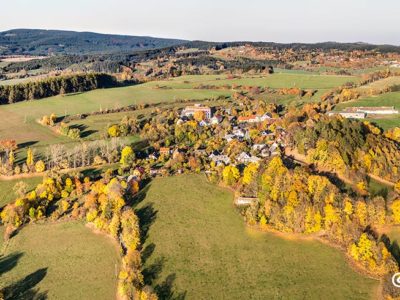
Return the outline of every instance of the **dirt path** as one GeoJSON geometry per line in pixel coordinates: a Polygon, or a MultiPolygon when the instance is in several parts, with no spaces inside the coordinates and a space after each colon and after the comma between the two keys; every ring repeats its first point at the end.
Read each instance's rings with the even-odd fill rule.
{"type": "Polygon", "coordinates": [[[385,185],[387,185],[393,187],[395,186],[395,183],[392,182],[384,179],[371,173],[366,174],[371,178],[385,185]]]}
{"type": "MultiPolygon", "coordinates": [[[[287,148],[285,150],[285,155],[295,161],[301,164],[307,166],[312,165],[308,163],[305,155],[298,153],[296,150],[287,148]]],[[[337,177],[339,179],[347,184],[352,185],[350,186],[355,186],[354,182],[348,178],[336,172],[328,171],[330,170],[325,170],[318,166],[314,165],[314,169],[317,171],[322,173],[327,172],[331,173],[337,177]]]]}
{"type": "MultiPolygon", "coordinates": [[[[296,150],[287,148],[285,150],[285,155],[290,158],[296,162],[306,166],[310,166],[310,165],[307,161],[306,156],[299,153],[296,150]]],[[[385,185],[393,187],[396,184],[392,182],[375,175],[370,173],[365,174],[371,178],[385,185]]],[[[350,179],[336,172],[333,172],[329,171],[342,181],[352,186],[355,186],[355,183],[350,179]]],[[[324,170],[317,166],[313,167],[318,171],[322,172],[326,172],[328,170],[324,170]]]]}

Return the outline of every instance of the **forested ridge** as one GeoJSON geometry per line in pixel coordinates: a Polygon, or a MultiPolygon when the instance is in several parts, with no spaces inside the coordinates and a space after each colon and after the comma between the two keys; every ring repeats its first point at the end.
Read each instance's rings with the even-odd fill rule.
{"type": "Polygon", "coordinates": [[[176,39],[168,39],[149,37],[119,35],[103,34],[88,32],[80,32],[56,30],[26,29],[16,29],[5,31],[0,33],[0,55],[38,55],[61,54],[75,54],[106,53],[159,48],[170,46],[182,43],[183,41],[176,39]]]}

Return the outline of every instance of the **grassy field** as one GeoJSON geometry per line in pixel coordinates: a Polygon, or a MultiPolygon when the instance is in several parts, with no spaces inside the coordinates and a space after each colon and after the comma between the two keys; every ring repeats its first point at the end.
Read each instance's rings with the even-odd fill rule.
{"type": "Polygon", "coordinates": [[[14,292],[19,294],[12,299],[41,299],[38,295],[47,294],[48,299],[102,299],[107,300],[116,298],[116,266],[119,266],[119,256],[116,248],[112,241],[101,235],[96,235],[79,222],[64,223],[41,225],[29,225],[20,232],[12,239],[7,247],[2,246],[2,237],[0,243],[0,251],[6,249],[0,259],[0,288],[12,286],[14,292]]]}
{"type": "Polygon", "coordinates": [[[162,102],[183,99],[199,100],[231,95],[233,91],[221,90],[213,90],[193,89],[201,84],[210,84],[218,86],[227,84],[267,86],[273,88],[279,88],[296,86],[301,88],[326,89],[338,86],[348,81],[357,81],[358,77],[340,76],[320,76],[305,74],[280,73],[268,76],[249,76],[239,79],[227,80],[225,75],[215,75],[185,76],[168,80],[151,82],[139,85],[119,88],[94,90],[89,92],[64,96],[58,96],[40,100],[0,106],[0,135],[4,138],[14,138],[20,143],[37,141],[43,143],[62,143],[68,140],[59,136],[35,122],[43,116],[53,113],[59,116],[78,114],[123,107],[133,104],[162,102]]]}
{"type": "Polygon", "coordinates": [[[201,176],[191,175],[157,179],[152,182],[143,200],[136,207],[146,239],[144,246],[145,275],[149,283],[166,299],[184,299],[219,299],[371,299],[378,282],[364,277],[353,271],[346,262],[343,254],[337,250],[315,241],[286,240],[271,234],[263,233],[246,228],[242,219],[232,205],[232,194],[209,183],[201,176]]]}
{"type": "Polygon", "coordinates": [[[294,72],[292,73],[285,72],[268,75],[245,75],[240,78],[228,79],[226,75],[196,75],[177,77],[165,82],[159,82],[155,81],[147,84],[149,86],[163,86],[175,88],[190,88],[195,87],[201,84],[206,85],[206,84],[218,86],[229,85],[258,86],[274,88],[284,88],[297,87],[305,89],[330,89],[341,85],[347,82],[358,82],[360,78],[353,76],[318,75],[294,72]]]}
{"type": "Polygon", "coordinates": [[[80,94],[53,97],[36,101],[22,102],[10,105],[4,105],[0,106],[0,135],[5,138],[14,138],[20,143],[32,141],[39,141],[52,140],[59,137],[48,129],[36,123],[35,120],[39,119],[44,115],[48,115],[54,113],[59,116],[79,114],[80,113],[86,113],[108,109],[123,107],[133,104],[172,101],[179,99],[205,99],[219,96],[220,95],[229,95],[230,91],[194,90],[181,89],[179,90],[163,90],[148,88],[139,85],[137,86],[109,89],[102,89],[80,94]]]}
{"type": "Polygon", "coordinates": [[[8,180],[6,181],[0,180],[0,208],[12,201],[15,200],[16,196],[12,188],[16,185],[15,184],[21,181],[25,182],[28,186],[28,190],[30,190],[36,187],[36,185],[42,182],[42,178],[40,177],[34,177],[32,178],[21,179],[15,180],[8,180]]]}

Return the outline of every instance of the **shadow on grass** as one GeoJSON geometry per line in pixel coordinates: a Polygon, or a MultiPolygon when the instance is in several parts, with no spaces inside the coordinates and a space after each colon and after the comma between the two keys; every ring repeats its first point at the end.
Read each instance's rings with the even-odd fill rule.
{"type": "Polygon", "coordinates": [[[4,299],[17,300],[32,300],[47,299],[47,292],[40,292],[39,289],[35,289],[35,287],[38,283],[42,281],[47,274],[47,268],[42,268],[28,275],[24,278],[4,288],[2,291],[4,295],[4,299]]]}
{"type": "Polygon", "coordinates": [[[155,290],[159,298],[159,299],[168,300],[184,300],[186,297],[187,292],[186,291],[182,292],[178,292],[174,291],[174,288],[173,288],[176,277],[175,273],[168,275],[165,280],[161,283],[155,286],[155,290]]]}
{"type": "Polygon", "coordinates": [[[150,203],[136,210],[136,213],[139,219],[139,223],[141,231],[141,238],[143,244],[148,238],[148,234],[152,224],[156,221],[157,212],[154,208],[154,203],[150,203]]]}
{"type": "Polygon", "coordinates": [[[93,134],[99,132],[96,130],[87,130],[88,128],[89,127],[83,124],[76,124],[69,126],[73,129],[79,129],[81,133],[80,136],[81,138],[85,138],[88,137],[93,134]]]}
{"type": "Polygon", "coordinates": [[[25,148],[30,147],[38,143],[38,141],[28,141],[30,142],[26,142],[18,144],[18,149],[21,149],[25,148]]]}
{"type": "Polygon", "coordinates": [[[15,267],[17,266],[18,262],[23,255],[24,254],[20,252],[16,252],[5,256],[1,256],[0,259],[0,277],[4,274],[11,270],[15,267]]]}
{"type": "Polygon", "coordinates": [[[153,263],[145,268],[142,272],[144,279],[146,285],[154,286],[154,289],[160,300],[182,300],[186,298],[187,291],[182,292],[178,292],[174,290],[174,284],[176,277],[175,273],[168,275],[162,282],[158,284],[153,284],[161,276],[162,270],[164,266],[165,258],[161,257],[156,259],[153,263]]]}
{"type": "MultiPolygon", "coordinates": [[[[141,252],[142,263],[144,267],[142,272],[145,284],[153,287],[160,300],[182,300],[186,298],[187,291],[177,292],[174,288],[174,283],[176,278],[176,274],[169,274],[160,284],[160,278],[164,266],[165,260],[164,256],[158,257],[149,262],[150,257],[154,255],[156,247],[155,243],[149,243],[141,252]]],[[[154,203],[147,203],[140,207],[137,206],[145,200],[150,187],[151,179],[148,180],[142,183],[142,187],[139,193],[134,196],[130,201],[130,203],[135,209],[136,214],[139,219],[139,223],[141,231],[141,239],[143,246],[149,237],[149,232],[157,217],[158,211],[154,209],[154,203]]]]}
{"type": "Polygon", "coordinates": [[[164,264],[165,260],[164,256],[159,258],[155,259],[155,261],[151,264],[147,266],[143,269],[142,273],[144,277],[144,281],[146,285],[153,285],[154,281],[158,279],[161,274],[164,264]]]}

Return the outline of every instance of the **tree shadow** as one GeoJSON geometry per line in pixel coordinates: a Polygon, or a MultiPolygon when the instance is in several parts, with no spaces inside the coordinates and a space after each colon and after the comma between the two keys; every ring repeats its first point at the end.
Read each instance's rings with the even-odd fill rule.
{"type": "Polygon", "coordinates": [[[98,132],[98,130],[87,130],[88,128],[88,126],[83,124],[73,124],[75,125],[71,125],[70,128],[75,129],[79,129],[81,133],[80,132],[80,137],[83,138],[85,138],[93,134],[98,132]]]}
{"type": "Polygon", "coordinates": [[[155,286],[155,290],[159,298],[159,299],[168,300],[184,300],[186,297],[187,291],[181,292],[175,292],[173,286],[174,286],[174,282],[176,278],[176,274],[174,273],[169,275],[168,275],[165,280],[161,283],[155,286]]]}
{"type": "Polygon", "coordinates": [[[82,132],[81,133],[81,138],[85,138],[91,136],[91,135],[96,133],[99,131],[97,130],[87,130],[82,132]]]}
{"type": "Polygon", "coordinates": [[[26,142],[18,144],[18,149],[21,149],[25,148],[30,147],[38,143],[38,141],[28,141],[30,142],[26,142]]]}
{"type": "Polygon", "coordinates": [[[154,243],[151,243],[145,247],[141,252],[142,263],[145,264],[148,259],[153,253],[156,247],[154,243]]]}
{"type": "Polygon", "coordinates": [[[47,274],[47,268],[42,268],[28,275],[24,278],[8,286],[3,289],[4,299],[17,300],[32,300],[47,299],[47,292],[39,292],[39,289],[34,288],[38,283],[42,281],[47,274]]]}
{"type": "Polygon", "coordinates": [[[143,269],[142,273],[144,277],[144,283],[147,285],[151,285],[153,284],[154,280],[158,279],[162,271],[165,260],[164,256],[156,259],[153,263],[143,269]]]}
{"type": "Polygon", "coordinates": [[[1,256],[0,259],[0,277],[5,273],[6,273],[11,270],[15,267],[17,266],[18,262],[23,255],[24,254],[20,252],[16,252],[5,256],[1,256]]]}
{"type": "Polygon", "coordinates": [[[138,216],[139,220],[139,224],[141,231],[141,236],[142,244],[143,242],[144,244],[148,237],[148,233],[152,224],[153,224],[156,218],[158,212],[154,209],[154,203],[150,203],[136,210],[136,215],[138,216]]]}
{"type": "Polygon", "coordinates": [[[396,261],[399,266],[400,264],[400,248],[398,243],[396,239],[392,242],[389,237],[385,234],[383,234],[380,239],[385,245],[386,247],[392,255],[393,257],[396,261]]]}
{"type": "Polygon", "coordinates": [[[82,170],[81,173],[84,177],[90,177],[94,179],[97,179],[101,177],[102,171],[101,169],[97,168],[90,168],[88,169],[82,170]]]}

